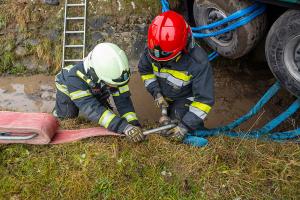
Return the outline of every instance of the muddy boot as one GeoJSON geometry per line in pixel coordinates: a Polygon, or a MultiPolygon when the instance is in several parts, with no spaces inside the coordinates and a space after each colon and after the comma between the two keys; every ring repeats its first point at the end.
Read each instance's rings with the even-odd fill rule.
{"type": "Polygon", "coordinates": [[[42,0],[43,3],[50,5],[59,5],[59,0],[42,0]]]}

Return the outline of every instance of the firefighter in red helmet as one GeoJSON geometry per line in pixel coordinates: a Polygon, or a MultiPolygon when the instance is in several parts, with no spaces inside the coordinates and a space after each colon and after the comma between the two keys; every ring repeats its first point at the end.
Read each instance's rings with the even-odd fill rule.
{"type": "Polygon", "coordinates": [[[147,46],[140,59],[138,67],[146,88],[154,98],[156,103],[160,109],[167,108],[170,119],[179,121],[178,126],[169,131],[167,135],[177,141],[182,141],[187,133],[204,128],[203,122],[210,111],[214,103],[214,89],[212,69],[205,51],[199,46],[195,44],[190,27],[182,16],[173,11],[167,11],[156,17],[152,22],[148,31],[148,39],[147,46]]]}

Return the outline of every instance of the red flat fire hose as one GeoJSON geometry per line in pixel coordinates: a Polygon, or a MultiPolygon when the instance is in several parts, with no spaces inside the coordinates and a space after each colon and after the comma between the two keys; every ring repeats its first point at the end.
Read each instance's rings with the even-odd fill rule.
{"type": "Polygon", "coordinates": [[[85,138],[99,136],[121,136],[117,134],[112,132],[111,132],[104,128],[94,128],[75,130],[59,130],[59,124],[56,118],[50,114],[42,113],[26,113],[12,112],[0,111],[0,144],[10,144],[14,143],[33,144],[43,145],[46,144],[59,144],[71,142],[80,140],[85,138]]]}

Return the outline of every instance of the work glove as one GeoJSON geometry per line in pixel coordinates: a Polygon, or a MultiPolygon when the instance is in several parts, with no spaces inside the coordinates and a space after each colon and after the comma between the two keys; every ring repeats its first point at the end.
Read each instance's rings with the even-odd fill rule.
{"type": "Polygon", "coordinates": [[[143,135],[143,133],[140,127],[134,126],[130,124],[128,124],[124,130],[124,133],[129,140],[135,142],[140,142],[144,140],[145,139],[145,135],[143,135]]]}
{"type": "Polygon", "coordinates": [[[155,102],[157,107],[161,109],[166,108],[168,108],[169,105],[165,99],[162,95],[163,94],[159,93],[156,95],[155,102]]]}
{"type": "Polygon", "coordinates": [[[188,133],[188,129],[182,124],[179,124],[179,125],[175,127],[167,132],[167,135],[169,135],[170,139],[176,142],[182,142],[184,138],[187,134],[188,133]]]}

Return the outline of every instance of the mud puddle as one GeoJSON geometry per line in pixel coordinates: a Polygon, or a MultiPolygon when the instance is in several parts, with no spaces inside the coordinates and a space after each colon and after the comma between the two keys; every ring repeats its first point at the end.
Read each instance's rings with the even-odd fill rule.
{"type": "Polygon", "coordinates": [[[1,78],[0,83],[0,110],[10,110],[22,112],[46,112],[50,113],[54,107],[55,99],[54,81],[54,77],[47,76],[41,75],[34,75],[36,76],[24,77],[7,77],[1,78]]]}

